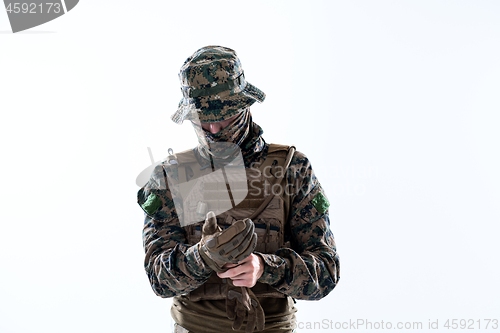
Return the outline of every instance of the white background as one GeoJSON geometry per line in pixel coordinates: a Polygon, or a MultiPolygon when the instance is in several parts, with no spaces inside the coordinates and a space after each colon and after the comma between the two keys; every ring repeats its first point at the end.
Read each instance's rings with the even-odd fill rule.
{"type": "Polygon", "coordinates": [[[83,0],[66,15],[44,25],[12,35],[6,12],[0,9],[0,142],[1,146],[0,237],[0,332],[170,332],[170,301],[154,296],[143,268],[142,230],[143,213],[136,203],[135,177],[150,164],[147,147],[151,147],[156,160],[166,157],[166,149],[183,150],[196,145],[195,133],[189,124],[178,126],[169,120],[181,97],[177,74],[184,60],[198,48],[215,43],[238,51],[247,79],[267,94],[265,102],[252,107],[253,120],[263,127],[266,141],[294,145],[308,156],[331,202],[331,221],[341,260],[341,282],[325,299],[315,302],[298,301],[298,320],[304,328],[308,323],[325,320],[336,322],[363,319],[378,322],[421,321],[426,329],[429,319],[443,325],[446,319],[500,319],[499,255],[500,189],[499,129],[500,93],[500,3],[496,1],[177,1],[83,0]]]}

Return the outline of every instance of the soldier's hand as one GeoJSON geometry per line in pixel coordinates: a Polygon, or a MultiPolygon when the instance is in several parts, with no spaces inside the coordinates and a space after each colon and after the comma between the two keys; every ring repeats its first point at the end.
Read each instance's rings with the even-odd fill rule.
{"type": "Polygon", "coordinates": [[[199,251],[201,256],[206,263],[208,265],[217,272],[222,272],[226,270],[221,266],[227,263],[236,263],[243,260],[252,254],[256,246],[257,240],[257,236],[254,230],[254,223],[249,219],[235,221],[230,227],[223,231],[217,226],[216,218],[214,212],[209,212],[202,229],[202,238],[199,244],[199,251]]]}
{"type": "Polygon", "coordinates": [[[258,255],[252,253],[251,255],[237,264],[228,263],[223,266],[224,269],[228,269],[224,272],[216,274],[221,278],[227,278],[231,279],[234,286],[247,287],[251,288],[255,285],[258,279],[262,276],[264,269],[264,263],[262,258],[258,255]]]}

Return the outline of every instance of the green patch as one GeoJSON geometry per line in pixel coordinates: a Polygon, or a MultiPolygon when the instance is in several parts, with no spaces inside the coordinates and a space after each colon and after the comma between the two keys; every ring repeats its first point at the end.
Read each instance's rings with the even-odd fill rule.
{"type": "Polygon", "coordinates": [[[318,192],[312,200],[312,203],[317,210],[319,212],[322,214],[326,212],[328,209],[330,205],[329,201],[328,200],[323,194],[322,192],[318,192]]]}
{"type": "Polygon", "coordinates": [[[153,193],[151,193],[148,197],[146,201],[141,206],[148,215],[151,215],[155,213],[162,205],[161,199],[153,193]]]}

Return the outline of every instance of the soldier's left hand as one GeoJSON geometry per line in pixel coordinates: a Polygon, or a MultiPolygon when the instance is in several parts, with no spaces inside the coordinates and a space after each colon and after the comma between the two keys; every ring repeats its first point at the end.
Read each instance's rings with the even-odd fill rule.
{"type": "Polygon", "coordinates": [[[221,278],[230,278],[235,286],[248,287],[250,288],[254,286],[263,273],[264,267],[264,263],[262,258],[258,255],[252,253],[251,255],[237,264],[227,263],[222,267],[229,269],[222,273],[216,273],[221,278]]]}

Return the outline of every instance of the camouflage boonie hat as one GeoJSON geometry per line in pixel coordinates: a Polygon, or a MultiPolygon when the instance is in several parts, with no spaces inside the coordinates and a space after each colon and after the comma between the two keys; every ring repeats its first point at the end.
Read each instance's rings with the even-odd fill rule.
{"type": "Polygon", "coordinates": [[[245,80],[241,64],[234,50],[220,46],[207,46],[200,49],[187,59],[181,68],[179,75],[183,97],[178,106],[178,110],[170,117],[174,122],[180,124],[186,119],[191,120],[199,119],[201,123],[222,121],[237,114],[256,101],[261,102],[265,99],[265,94],[260,90],[245,80]]]}

